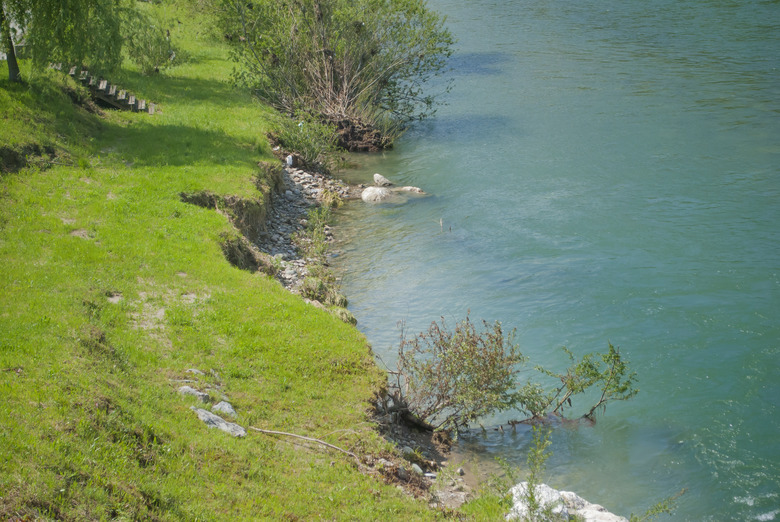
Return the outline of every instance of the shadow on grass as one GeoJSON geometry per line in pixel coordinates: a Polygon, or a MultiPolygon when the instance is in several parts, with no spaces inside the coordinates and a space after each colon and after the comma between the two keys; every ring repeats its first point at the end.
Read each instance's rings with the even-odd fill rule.
{"type": "MultiPolygon", "coordinates": [[[[15,136],[19,142],[34,143],[39,142],[43,145],[49,145],[53,143],[52,135],[71,137],[77,139],[83,135],[85,129],[89,132],[98,130],[101,125],[100,119],[94,114],[78,109],[73,99],[68,95],[68,91],[73,92],[61,78],[50,79],[55,73],[47,71],[47,75],[35,78],[31,81],[19,83],[0,80],[0,89],[4,90],[16,102],[8,107],[0,107],[0,115],[4,118],[12,118],[16,121],[14,125],[9,125],[8,129],[23,129],[24,136],[15,136]],[[55,130],[50,133],[49,127],[55,130]],[[6,108],[10,112],[3,112],[6,108]]],[[[0,138],[6,137],[0,132],[0,138]]]]}
{"type": "Polygon", "coordinates": [[[125,161],[137,166],[179,166],[206,163],[224,165],[241,165],[254,166],[259,156],[258,151],[253,149],[253,144],[238,142],[236,138],[217,130],[208,130],[182,125],[156,125],[140,122],[128,127],[115,127],[106,131],[104,143],[125,161]]]}
{"type": "Polygon", "coordinates": [[[203,103],[223,108],[246,106],[254,101],[251,95],[244,90],[238,89],[226,80],[171,77],[164,73],[145,76],[137,72],[123,71],[117,75],[116,83],[121,83],[122,87],[132,92],[138,97],[157,104],[180,104],[184,99],[189,104],[197,105],[203,103]]]}

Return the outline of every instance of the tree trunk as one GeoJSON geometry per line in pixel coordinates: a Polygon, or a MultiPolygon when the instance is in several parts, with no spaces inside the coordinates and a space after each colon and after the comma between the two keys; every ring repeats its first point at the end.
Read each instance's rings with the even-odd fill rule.
{"type": "Polygon", "coordinates": [[[6,17],[3,5],[0,2],[0,35],[2,35],[6,49],[9,77],[9,81],[14,82],[20,82],[21,80],[19,68],[15,53],[15,50],[11,34],[9,21],[6,17]]]}

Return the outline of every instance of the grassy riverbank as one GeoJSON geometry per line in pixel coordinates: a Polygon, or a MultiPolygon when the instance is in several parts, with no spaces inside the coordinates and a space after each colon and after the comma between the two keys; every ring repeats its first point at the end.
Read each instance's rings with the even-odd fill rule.
{"type": "Polygon", "coordinates": [[[222,245],[239,234],[223,213],[182,202],[180,194],[205,191],[254,201],[262,213],[263,196],[275,182],[257,162],[274,160],[265,136],[271,112],[227,82],[232,67],[225,46],[207,34],[199,34],[197,15],[169,7],[168,15],[180,21],[174,35],[190,60],[157,76],[145,77],[127,67],[113,80],[159,106],[158,114],[90,112],[63,93],[73,87],[63,75],[51,72],[24,85],[10,85],[4,68],[0,77],[0,143],[7,157],[26,158],[27,167],[0,177],[0,443],[0,518],[47,517],[61,519],[135,518],[168,520],[285,519],[385,519],[400,515],[417,519],[433,518],[434,513],[396,488],[358,470],[350,458],[318,446],[250,431],[242,440],[205,426],[189,408],[201,404],[176,392],[185,380],[219,400],[225,397],[236,407],[238,424],[316,437],[363,455],[391,449],[373,429],[366,413],[372,394],[385,378],[374,364],[365,339],[357,330],[285,291],[277,281],[261,273],[237,269],[226,260],[222,245]]]}

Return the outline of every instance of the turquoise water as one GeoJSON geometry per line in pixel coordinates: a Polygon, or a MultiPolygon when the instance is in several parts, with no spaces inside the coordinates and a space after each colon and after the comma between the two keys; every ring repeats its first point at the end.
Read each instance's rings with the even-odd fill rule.
{"type": "MultiPolygon", "coordinates": [[[[399,183],[420,186],[433,196],[399,205],[374,206],[352,203],[339,215],[342,253],[336,260],[352,310],[376,352],[392,365],[400,319],[414,333],[443,316],[452,324],[471,310],[472,319],[498,320],[517,331],[516,341],[534,361],[559,369],[565,365],[561,345],[579,354],[605,349],[609,340],[620,348],[638,374],[640,393],[633,401],[611,405],[594,427],[556,427],[547,480],[621,514],[640,513],[654,503],[687,487],[674,520],[780,520],[780,70],[780,3],[774,1],[476,0],[456,3],[434,0],[428,4],[443,13],[459,41],[452,60],[454,87],[436,118],[410,131],[392,153],[362,159],[362,168],[347,175],[367,183],[376,171],[399,183]]],[[[498,454],[520,465],[530,438],[526,431],[466,436],[458,449],[488,461],[498,454]]],[[[509,414],[485,423],[501,422],[513,417],[509,414]]]]}

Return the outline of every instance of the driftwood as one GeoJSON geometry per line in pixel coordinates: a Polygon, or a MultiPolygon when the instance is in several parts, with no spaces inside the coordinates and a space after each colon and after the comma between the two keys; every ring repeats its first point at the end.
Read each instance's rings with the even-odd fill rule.
{"type": "Polygon", "coordinates": [[[357,455],[347,450],[345,450],[339,447],[316,438],[309,437],[286,432],[270,430],[266,430],[250,426],[249,429],[262,433],[275,435],[279,435],[291,437],[317,443],[345,454],[355,459],[360,464],[360,460],[357,455]]]}

